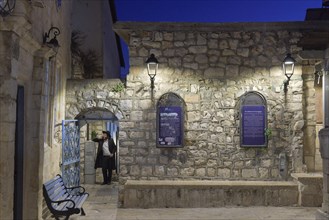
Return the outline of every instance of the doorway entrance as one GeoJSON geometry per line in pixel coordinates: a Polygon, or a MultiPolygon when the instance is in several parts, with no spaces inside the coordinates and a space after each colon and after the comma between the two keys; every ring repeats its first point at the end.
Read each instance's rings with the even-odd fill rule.
{"type": "Polygon", "coordinates": [[[117,117],[113,113],[106,109],[94,107],[94,108],[89,109],[81,112],[75,119],[78,120],[80,129],[80,177],[81,183],[90,184],[96,184],[103,182],[102,173],[101,169],[95,169],[94,166],[98,147],[98,143],[91,141],[96,137],[100,138],[103,130],[109,131],[114,142],[117,145],[116,172],[113,172],[112,181],[118,181],[119,165],[120,148],[119,141],[119,122],[117,117]]]}
{"type": "Polygon", "coordinates": [[[18,220],[23,219],[23,165],[24,159],[23,161],[24,155],[24,87],[19,85],[17,90],[16,113],[16,119],[15,142],[15,154],[14,161],[15,159],[14,178],[14,219],[18,220]]]}

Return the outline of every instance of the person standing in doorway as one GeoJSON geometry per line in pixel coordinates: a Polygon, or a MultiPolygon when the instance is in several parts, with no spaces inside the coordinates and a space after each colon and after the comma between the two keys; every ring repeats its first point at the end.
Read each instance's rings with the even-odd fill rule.
{"type": "Polygon", "coordinates": [[[113,172],[111,171],[116,169],[116,157],[117,147],[112,139],[109,131],[102,131],[102,137],[101,139],[97,138],[93,139],[94,142],[98,142],[98,144],[97,155],[95,163],[95,169],[100,168],[102,168],[103,177],[103,181],[102,185],[109,184],[111,184],[112,173],[113,172]]]}

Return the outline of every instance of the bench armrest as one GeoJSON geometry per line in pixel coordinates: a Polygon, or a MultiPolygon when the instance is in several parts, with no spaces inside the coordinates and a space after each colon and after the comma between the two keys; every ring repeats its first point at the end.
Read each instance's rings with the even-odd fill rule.
{"type": "Polygon", "coordinates": [[[77,186],[75,187],[67,187],[66,189],[71,191],[75,189],[79,189],[79,193],[80,195],[85,193],[85,188],[81,186],[77,186]]]}
{"type": "Polygon", "coordinates": [[[72,207],[68,207],[68,209],[74,209],[76,205],[74,201],[69,199],[65,199],[65,200],[51,201],[51,203],[57,203],[59,205],[64,202],[71,202],[73,206],[72,207]]]}

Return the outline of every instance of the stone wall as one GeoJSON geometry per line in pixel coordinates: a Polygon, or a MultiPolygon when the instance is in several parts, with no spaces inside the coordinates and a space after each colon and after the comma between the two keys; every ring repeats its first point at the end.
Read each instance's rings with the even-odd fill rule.
{"type": "Polygon", "coordinates": [[[1,105],[0,114],[0,126],[1,130],[0,145],[0,170],[0,219],[14,219],[13,207],[14,193],[14,177],[16,102],[17,85],[24,86],[24,135],[23,168],[23,192],[18,199],[23,200],[23,219],[42,219],[42,183],[51,178],[60,171],[59,163],[60,159],[60,143],[56,141],[57,125],[64,117],[65,89],[66,78],[70,70],[70,21],[71,1],[62,2],[62,8],[57,8],[55,1],[44,1],[44,8],[37,7],[29,0],[16,1],[16,7],[11,15],[0,19],[0,101],[1,105]],[[60,27],[61,33],[57,38],[61,46],[57,54],[42,42],[42,36],[53,26],[60,27]]]}
{"type": "Polygon", "coordinates": [[[121,133],[123,137],[127,137],[128,141],[121,140],[121,178],[126,179],[238,179],[279,180],[278,157],[281,152],[287,153],[289,173],[303,171],[303,129],[304,123],[303,100],[303,83],[301,66],[298,65],[290,83],[288,93],[284,94],[282,85],[285,78],[282,72],[281,63],[287,52],[296,57],[300,49],[297,44],[302,36],[301,32],[294,30],[272,30],[268,28],[265,32],[260,25],[259,30],[242,31],[233,27],[228,31],[199,30],[192,25],[183,26],[181,31],[178,24],[176,28],[162,30],[160,26],[153,30],[130,30],[128,41],[129,47],[131,68],[127,81],[127,91],[132,90],[134,99],[131,108],[126,111],[130,116],[129,123],[121,123],[121,133]],[[153,52],[160,61],[160,69],[155,82],[155,99],[167,92],[175,92],[183,98],[187,105],[185,135],[185,146],[181,149],[161,149],[155,148],[155,105],[150,99],[149,81],[145,68],[145,61],[153,52]],[[266,97],[268,105],[268,126],[272,131],[272,136],[269,141],[268,147],[263,149],[247,148],[241,148],[239,138],[239,124],[237,120],[239,97],[248,91],[258,91],[266,97]]]}

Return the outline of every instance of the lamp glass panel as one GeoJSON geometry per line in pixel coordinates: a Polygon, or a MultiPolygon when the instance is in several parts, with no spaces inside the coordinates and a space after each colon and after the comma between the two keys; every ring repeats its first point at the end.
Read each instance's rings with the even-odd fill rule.
{"type": "Polygon", "coordinates": [[[153,78],[154,77],[155,77],[157,73],[158,65],[157,63],[149,63],[147,64],[148,72],[149,76],[153,78]]]}
{"type": "Polygon", "coordinates": [[[283,64],[285,75],[288,75],[286,76],[291,77],[293,75],[294,71],[294,64],[295,63],[291,62],[286,63],[288,62],[284,63],[284,66],[283,64]]]}

